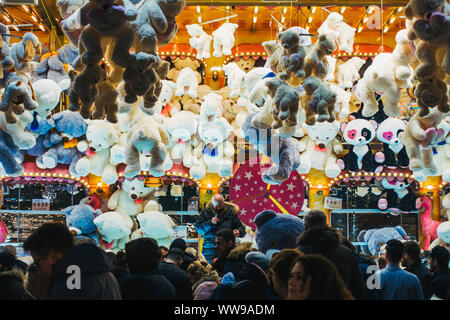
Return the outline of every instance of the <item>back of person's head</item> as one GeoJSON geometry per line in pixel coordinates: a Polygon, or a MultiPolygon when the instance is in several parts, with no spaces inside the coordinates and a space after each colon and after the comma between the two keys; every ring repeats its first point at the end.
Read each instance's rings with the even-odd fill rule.
{"type": "Polygon", "coordinates": [[[420,247],[416,242],[412,241],[406,241],[408,242],[404,243],[404,254],[408,254],[409,257],[415,261],[420,261],[420,247]]]}
{"type": "Polygon", "coordinates": [[[233,244],[235,244],[235,236],[232,230],[228,228],[224,228],[216,232],[215,236],[223,238],[225,241],[226,242],[232,241],[233,244]]]}
{"type": "Polygon", "coordinates": [[[354,299],[351,293],[346,286],[339,274],[337,269],[333,263],[321,255],[313,254],[299,256],[292,265],[292,269],[299,262],[303,268],[304,283],[310,278],[310,284],[308,292],[306,294],[306,300],[352,300],[354,299]]]}
{"type": "Polygon", "coordinates": [[[305,214],[304,219],[304,224],[305,230],[307,230],[315,228],[321,228],[328,227],[326,214],[323,211],[319,210],[310,210],[305,214]]]}
{"type": "Polygon", "coordinates": [[[10,254],[14,256],[15,257],[17,257],[17,252],[15,246],[9,245],[7,245],[2,247],[2,252],[5,252],[10,254]]]}
{"type": "Polygon", "coordinates": [[[44,223],[32,233],[28,239],[24,242],[23,246],[24,250],[30,252],[34,252],[40,255],[46,254],[49,251],[53,251],[59,253],[64,254],[75,246],[74,239],[71,233],[66,225],[61,223],[44,223]]]}
{"type": "Polygon", "coordinates": [[[16,259],[15,258],[13,255],[7,252],[0,252],[0,272],[2,272],[12,270],[16,259]]]}
{"type": "Polygon", "coordinates": [[[187,271],[188,276],[189,276],[193,283],[197,282],[199,280],[204,276],[211,272],[212,268],[207,262],[203,261],[194,261],[188,266],[187,271]]]}
{"type": "Polygon", "coordinates": [[[170,248],[168,252],[166,257],[167,261],[171,261],[173,262],[180,263],[184,256],[184,251],[178,248],[170,248]]]}
{"type": "Polygon", "coordinates": [[[124,251],[120,251],[115,254],[113,261],[113,267],[112,271],[121,271],[128,272],[128,267],[126,257],[126,255],[124,251]]]}
{"type": "Polygon", "coordinates": [[[386,255],[385,254],[381,254],[378,259],[378,265],[379,269],[384,269],[386,267],[387,263],[386,255]]]}
{"type": "Polygon", "coordinates": [[[192,247],[187,247],[185,251],[185,254],[189,256],[195,260],[199,259],[198,258],[198,254],[196,249],[192,247]]]}
{"type": "Polygon", "coordinates": [[[186,243],[183,239],[179,238],[173,240],[171,244],[170,245],[169,250],[173,248],[178,248],[182,250],[183,252],[185,251],[187,247],[186,243]]]}
{"type": "Polygon", "coordinates": [[[341,244],[346,247],[350,249],[351,250],[353,251],[351,252],[356,252],[356,248],[355,247],[350,240],[345,237],[342,236],[341,239],[341,244]]]}
{"type": "Polygon", "coordinates": [[[31,293],[25,289],[25,278],[22,272],[15,269],[3,272],[0,272],[0,300],[33,300],[35,299],[31,293]]]}
{"type": "Polygon", "coordinates": [[[437,246],[432,249],[430,256],[430,258],[436,261],[440,271],[445,271],[448,269],[449,259],[449,252],[445,247],[441,246],[437,246]]]}
{"type": "Polygon", "coordinates": [[[125,253],[128,266],[131,274],[144,273],[149,273],[156,270],[160,263],[161,253],[157,244],[156,240],[149,238],[139,238],[126,243],[125,248],[125,253]]]}
{"type": "Polygon", "coordinates": [[[274,254],[270,262],[270,267],[272,272],[277,278],[283,286],[287,287],[288,282],[289,278],[289,272],[291,269],[292,265],[297,258],[303,255],[301,251],[294,249],[284,249],[279,252],[274,254]]]}
{"type": "Polygon", "coordinates": [[[399,263],[402,258],[404,250],[404,246],[402,242],[396,239],[392,239],[387,242],[386,247],[386,257],[388,261],[388,262],[395,263],[393,264],[399,263]]]}

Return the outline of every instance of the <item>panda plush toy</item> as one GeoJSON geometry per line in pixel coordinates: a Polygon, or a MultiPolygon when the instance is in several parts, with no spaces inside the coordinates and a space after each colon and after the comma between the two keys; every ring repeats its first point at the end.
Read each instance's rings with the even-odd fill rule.
{"type": "Polygon", "coordinates": [[[384,161],[382,164],[389,167],[407,167],[409,164],[409,159],[405,147],[398,137],[399,134],[404,131],[406,127],[406,123],[402,120],[395,118],[390,117],[385,120],[378,126],[376,135],[378,140],[383,143],[383,149],[384,161]]]}
{"type": "Polygon", "coordinates": [[[417,198],[411,188],[409,184],[405,181],[401,181],[397,178],[393,178],[391,182],[386,178],[382,178],[381,184],[385,190],[378,202],[379,209],[384,210],[388,209],[393,211],[394,215],[398,211],[409,211],[417,209],[417,198]]]}
{"type": "Polygon", "coordinates": [[[348,154],[338,161],[338,163],[342,170],[347,170],[356,172],[360,170],[368,172],[374,172],[377,167],[377,165],[369,143],[375,138],[376,134],[377,123],[372,120],[370,121],[362,119],[356,119],[347,123],[345,122],[341,123],[341,130],[344,139],[350,146],[348,154]]]}

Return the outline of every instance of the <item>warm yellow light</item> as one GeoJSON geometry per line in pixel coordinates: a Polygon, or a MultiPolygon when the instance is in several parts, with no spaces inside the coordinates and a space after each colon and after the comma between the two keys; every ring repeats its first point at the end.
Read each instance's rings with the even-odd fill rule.
{"type": "Polygon", "coordinates": [[[44,32],[45,32],[45,28],[41,23],[39,26],[39,30],[40,29],[44,32]]]}
{"type": "Polygon", "coordinates": [[[314,14],[316,10],[316,7],[312,7],[311,13],[314,14]]]}
{"type": "Polygon", "coordinates": [[[346,10],[346,7],[342,7],[340,11],[341,14],[345,12],[344,11],[346,10]]]}
{"type": "Polygon", "coordinates": [[[308,22],[309,23],[311,23],[313,18],[311,17],[313,16],[309,17],[308,22]]]}
{"type": "Polygon", "coordinates": [[[259,9],[259,7],[257,6],[255,6],[254,13],[257,14],[259,9]]]}
{"type": "Polygon", "coordinates": [[[286,7],[284,7],[283,12],[283,14],[286,14],[288,8],[286,7]]]}
{"type": "Polygon", "coordinates": [[[201,11],[200,6],[197,6],[197,11],[200,15],[201,11]]]}
{"type": "Polygon", "coordinates": [[[29,10],[28,6],[24,5],[20,6],[28,13],[30,12],[30,8],[29,10]]]}
{"type": "Polygon", "coordinates": [[[433,186],[432,185],[428,185],[427,188],[428,190],[432,190],[433,188],[433,186]]]}
{"type": "Polygon", "coordinates": [[[366,17],[363,19],[363,23],[366,23],[368,19],[368,17],[366,17]]]}
{"type": "Polygon", "coordinates": [[[382,31],[385,33],[389,30],[389,26],[388,26],[382,31]]]}
{"type": "Polygon", "coordinates": [[[396,19],[396,17],[392,17],[390,21],[388,22],[392,24],[396,19]]]}
{"type": "Polygon", "coordinates": [[[256,23],[257,19],[257,18],[255,15],[253,18],[253,23],[256,23]]]}
{"type": "Polygon", "coordinates": [[[3,15],[4,18],[8,23],[11,22],[11,21],[7,15],[3,15]]]}

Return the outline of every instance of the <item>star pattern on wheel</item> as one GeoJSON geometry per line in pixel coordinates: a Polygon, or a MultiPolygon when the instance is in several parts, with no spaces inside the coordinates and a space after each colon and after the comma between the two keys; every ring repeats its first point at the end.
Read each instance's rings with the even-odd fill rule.
{"type": "Polygon", "coordinates": [[[237,184],[234,186],[234,190],[236,191],[240,191],[241,190],[241,186],[237,184]]]}
{"type": "Polygon", "coordinates": [[[246,215],[247,209],[246,211],[243,207],[243,209],[241,209],[240,213],[241,211],[241,215],[244,215],[242,216],[246,215]]]}
{"type": "Polygon", "coordinates": [[[291,206],[295,209],[297,209],[298,205],[295,201],[294,204],[293,202],[291,206]]]}
{"type": "Polygon", "coordinates": [[[295,187],[292,182],[287,185],[288,191],[293,191],[293,190],[295,187]]]}
{"type": "Polygon", "coordinates": [[[248,180],[252,180],[250,179],[254,176],[250,173],[252,172],[246,172],[245,174],[245,178],[247,178],[248,180]]]}

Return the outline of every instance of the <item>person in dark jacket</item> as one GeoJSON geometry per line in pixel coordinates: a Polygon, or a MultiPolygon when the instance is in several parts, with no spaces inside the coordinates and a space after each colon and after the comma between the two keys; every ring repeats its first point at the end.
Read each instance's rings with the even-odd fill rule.
{"type": "Polygon", "coordinates": [[[30,237],[24,243],[24,250],[30,252],[34,260],[34,265],[42,272],[52,279],[47,299],[52,300],[60,299],[67,300],[73,299],[78,300],[121,300],[119,284],[111,272],[112,261],[103,250],[89,243],[83,243],[75,246],[73,236],[65,224],[57,223],[47,223],[42,225],[32,233],[30,237]]]}
{"type": "Polygon", "coordinates": [[[245,258],[246,254],[253,251],[258,251],[252,247],[252,244],[248,242],[244,242],[236,246],[231,250],[229,252],[226,259],[222,273],[225,274],[229,272],[233,273],[236,278],[239,272],[246,263],[245,258]]]}
{"type": "Polygon", "coordinates": [[[215,246],[217,254],[217,257],[214,258],[211,263],[213,269],[217,271],[220,276],[223,276],[224,274],[225,265],[227,264],[227,258],[229,254],[235,247],[235,238],[234,234],[232,230],[225,228],[227,229],[222,229],[217,232],[215,238],[215,246]]]}
{"type": "Polygon", "coordinates": [[[15,268],[21,271],[25,274],[27,272],[28,266],[26,263],[18,259],[17,258],[17,252],[15,247],[11,245],[7,245],[2,248],[2,252],[8,253],[14,256],[15,260],[14,264],[14,268],[15,268]]]}
{"type": "Polygon", "coordinates": [[[236,237],[244,237],[246,233],[245,228],[242,224],[237,215],[239,211],[239,207],[233,203],[225,202],[223,196],[220,194],[216,194],[206,205],[195,224],[198,233],[203,236],[204,239],[202,253],[207,261],[211,263],[212,259],[217,255],[215,248],[215,236],[216,232],[222,229],[227,228],[232,230],[236,237]]]}
{"type": "Polygon", "coordinates": [[[192,285],[190,280],[188,276],[184,270],[180,268],[183,261],[184,253],[185,252],[178,248],[171,248],[166,257],[166,261],[161,263],[159,266],[159,270],[170,282],[173,286],[175,290],[177,300],[193,300],[192,289],[192,285]]]}
{"type": "Polygon", "coordinates": [[[450,291],[450,272],[448,267],[449,261],[449,252],[445,247],[437,246],[432,249],[430,256],[430,270],[434,273],[431,282],[431,287],[432,295],[440,299],[446,299],[450,298],[448,294],[450,291]]]}
{"type": "MultiPolygon", "coordinates": [[[[111,271],[116,278],[121,288],[126,280],[129,276],[129,272],[126,260],[125,252],[124,251],[120,251],[113,255],[113,264],[112,271],[111,271]]],[[[108,254],[110,254],[109,251],[108,254]]]]}
{"type": "Polygon", "coordinates": [[[306,254],[320,254],[332,262],[336,267],[344,283],[351,292],[355,299],[364,299],[365,293],[365,285],[361,271],[354,253],[348,248],[341,244],[342,236],[334,229],[328,227],[325,213],[319,210],[311,210],[305,215],[304,220],[305,231],[299,237],[297,241],[297,249],[306,254]]]}
{"type": "Polygon", "coordinates": [[[174,288],[167,278],[159,272],[159,267],[161,259],[161,253],[156,240],[149,238],[140,238],[128,242],[125,246],[125,253],[130,275],[124,282],[122,286],[122,296],[124,300],[175,300],[176,296],[174,288]]]}
{"type": "Polygon", "coordinates": [[[24,284],[25,282],[24,274],[20,271],[15,268],[7,271],[0,272],[0,300],[35,300],[35,297],[28,291],[26,289],[24,284]]]}
{"type": "Polygon", "coordinates": [[[415,241],[409,241],[404,244],[404,251],[402,261],[402,266],[406,268],[404,270],[416,275],[420,282],[424,299],[426,300],[430,299],[431,295],[431,284],[432,274],[428,268],[421,263],[420,258],[420,247],[415,241]]]}
{"type": "Polygon", "coordinates": [[[181,249],[184,253],[183,260],[180,266],[180,268],[184,270],[185,271],[187,271],[188,266],[193,262],[195,261],[195,258],[185,252],[187,247],[186,243],[183,239],[179,238],[176,239],[171,242],[170,246],[169,251],[174,248],[178,248],[181,249]]]}

